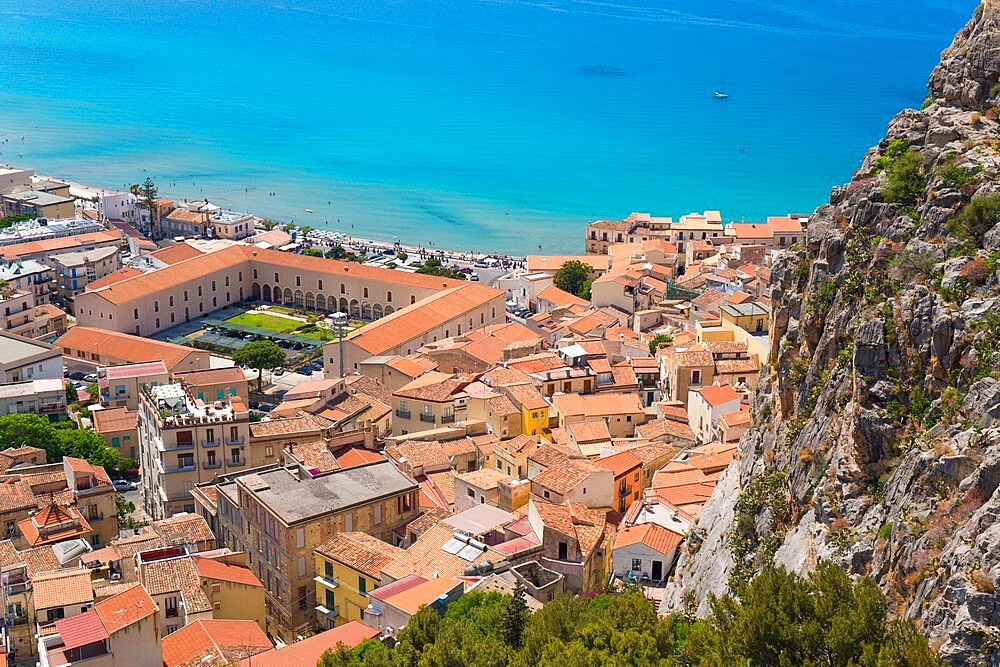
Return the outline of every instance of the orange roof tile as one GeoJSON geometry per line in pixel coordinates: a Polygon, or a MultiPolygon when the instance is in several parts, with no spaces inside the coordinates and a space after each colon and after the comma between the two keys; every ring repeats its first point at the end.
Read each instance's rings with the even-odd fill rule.
{"type": "Polygon", "coordinates": [[[88,327],[76,326],[71,328],[55,341],[55,345],[63,347],[65,356],[76,356],[72,351],[82,351],[120,358],[130,362],[145,362],[162,360],[170,370],[179,364],[192,354],[206,354],[197,350],[183,346],[117,332],[88,327]]]}
{"type": "Polygon", "coordinates": [[[767,222],[771,229],[775,233],[802,233],[802,226],[799,220],[786,216],[767,216],[767,222]]]}
{"type": "Polygon", "coordinates": [[[107,598],[96,603],[94,607],[108,633],[113,634],[124,628],[152,615],[158,611],[156,604],[144,588],[140,585],[135,585],[125,591],[107,598]]]}
{"type": "Polygon", "coordinates": [[[462,581],[453,577],[440,577],[425,581],[383,600],[383,604],[395,607],[410,615],[416,614],[420,608],[429,604],[458,585],[462,585],[462,581]]]}
{"type": "Polygon", "coordinates": [[[116,283],[126,279],[140,275],[144,272],[131,267],[125,267],[109,274],[104,277],[89,283],[86,286],[86,291],[93,291],[116,283]]]}
{"type": "Polygon", "coordinates": [[[578,422],[567,425],[566,429],[576,442],[581,443],[586,443],[611,440],[611,435],[607,423],[601,419],[578,422]]]}
{"type": "Polygon", "coordinates": [[[351,621],[347,623],[286,646],[261,653],[241,662],[239,667],[299,667],[316,664],[326,650],[336,649],[339,644],[343,644],[348,648],[353,648],[365,640],[377,636],[380,632],[358,621],[351,621]]]}
{"type": "Polygon", "coordinates": [[[612,471],[616,479],[642,467],[642,461],[634,454],[630,451],[625,451],[606,457],[598,458],[594,462],[598,465],[612,471]]]}
{"type": "Polygon", "coordinates": [[[552,304],[557,307],[573,304],[586,305],[590,305],[590,302],[580,297],[574,295],[559,288],[552,284],[543,289],[538,293],[537,298],[540,301],[544,301],[552,304]]]}
{"type": "MultiPolygon", "coordinates": [[[[201,256],[205,253],[191,245],[186,243],[179,243],[148,254],[168,265],[172,265],[182,261],[201,256]]],[[[167,217],[172,218],[179,217],[183,218],[192,216],[191,212],[179,210],[172,213],[167,217]]],[[[199,222],[203,220],[203,214],[195,213],[193,214],[199,222]]]]}
{"type": "Polygon", "coordinates": [[[732,223],[728,228],[736,239],[752,239],[756,240],[763,239],[769,239],[773,237],[772,229],[768,224],[752,223],[732,223]]]}
{"type": "Polygon", "coordinates": [[[99,433],[106,433],[129,430],[135,430],[137,427],[138,412],[130,412],[127,407],[123,407],[100,410],[96,410],[92,412],[92,416],[94,425],[94,430],[99,433]]]}
{"type": "Polygon", "coordinates": [[[554,396],[553,400],[559,413],[564,416],[582,415],[593,416],[643,413],[643,407],[637,394],[631,393],[610,393],[606,394],[563,394],[554,396]]]}
{"type": "Polygon", "coordinates": [[[69,569],[37,574],[32,578],[32,585],[34,596],[34,607],[39,610],[66,606],[87,604],[93,601],[93,592],[89,570],[83,569],[69,569]]]}
{"type": "Polygon", "coordinates": [[[352,569],[375,579],[380,579],[382,568],[390,563],[404,551],[397,547],[364,533],[356,532],[339,533],[316,548],[317,553],[352,569]]]}
{"type": "Polygon", "coordinates": [[[531,479],[532,483],[555,492],[561,495],[567,494],[595,473],[599,471],[603,472],[605,468],[596,465],[585,459],[567,459],[563,464],[551,466],[538,473],[531,479]]]}
{"type": "Polygon", "coordinates": [[[627,546],[638,543],[642,543],[661,554],[668,554],[679,545],[683,538],[680,534],[654,523],[647,523],[638,525],[628,526],[618,531],[615,542],[615,548],[627,546]]]}
{"type": "Polygon", "coordinates": [[[106,243],[116,241],[120,242],[123,234],[118,230],[96,232],[69,237],[64,237],[34,241],[0,247],[0,255],[5,259],[12,260],[22,256],[37,253],[72,249],[91,244],[106,243]]]}
{"type": "Polygon", "coordinates": [[[195,556],[192,560],[198,575],[203,578],[220,580],[252,587],[263,587],[262,583],[248,567],[223,561],[219,559],[199,557],[195,556]]]}
{"type": "Polygon", "coordinates": [[[740,396],[729,384],[724,385],[713,385],[700,388],[696,390],[708,404],[714,408],[729,402],[740,400],[740,396]]]}
{"type": "MultiPolygon", "coordinates": [[[[210,619],[196,621],[164,637],[161,642],[163,667],[186,667],[196,665],[228,665],[236,661],[273,650],[273,646],[267,636],[255,622],[250,620],[229,620],[210,619]]],[[[253,664],[258,664],[255,659],[253,664]]]]}

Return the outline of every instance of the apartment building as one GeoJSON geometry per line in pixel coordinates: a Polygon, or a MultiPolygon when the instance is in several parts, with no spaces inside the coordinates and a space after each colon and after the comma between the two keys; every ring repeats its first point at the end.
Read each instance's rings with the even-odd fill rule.
{"type": "Polygon", "coordinates": [[[404,538],[404,526],[415,518],[419,510],[418,485],[387,460],[314,475],[297,466],[268,466],[222,477],[217,486],[220,546],[248,553],[248,564],[265,586],[267,631],[288,641],[305,630],[314,627],[316,622],[314,549],[339,533],[358,531],[395,544],[404,538]]]}
{"type": "Polygon", "coordinates": [[[191,492],[195,485],[231,471],[245,469],[250,458],[250,431],[249,412],[241,397],[231,397],[207,403],[190,393],[190,389],[179,383],[142,388],[140,392],[138,427],[140,451],[139,463],[143,471],[142,496],[145,511],[155,519],[161,519],[179,512],[194,513],[195,507],[191,492]]]}
{"type": "Polygon", "coordinates": [[[75,217],[74,198],[37,190],[25,190],[21,191],[0,194],[0,208],[5,216],[24,215],[29,215],[33,218],[58,219],[66,219],[75,217]]]}
{"type": "Polygon", "coordinates": [[[138,410],[140,389],[144,385],[153,387],[170,383],[170,375],[166,365],[162,360],[100,367],[97,372],[102,403],[112,408],[125,407],[134,412],[138,410]]]}
{"type": "Polygon", "coordinates": [[[138,413],[123,406],[92,411],[92,417],[95,432],[101,434],[107,446],[115,449],[124,458],[139,460],[138,413]]]}
{"type": "Polygon", "coordinates": [[[434,371],[423,375],[393,392],[392,397],[394,411],[393,424],[394,433],[402,435],[437,429],[465,419],[467,398],[464,389],[470,380],[434,371]]]}
{"type": "Polygon", "coordinates": [[[25,413],[46,416],[51,420],[60,421],[67,418],[66,409],[66,390],[63,381],[59,379],[40,379],[0,385],[0,415],[19,414],[25,413]]]}
{"type": "Polygon", "coordinates": [[[553,404],[559,416],[559,427],[564,429],[571,423],[601,419],[605,421],[613,438],[625,438],[634,436],[636,427],[645,422],[646,418],[644,407],[638,396],[634,393],[619,394],[611,393],[608,394],[558,394],[553,397],[553,404]]]}
{"type": "Polygon", "coordinates": [[[118,248],[111,246],[85,251],[70,252],[50,255],[47,261],[53,266],[56,274],[58,296],[72,314],[74,299],[85,290],[87,285],[105,277],[121,268],[121,257],[118,248]]]}
{"type": "Polygon", "coordinates": [[[96,248],[109,246],[120,247],[122,243],[122,233],[118,230],[104,230],[102,225],[85,221],[65,221],[62,232],[53,234],[48,231],[60,225],[40,226],[23,235],[9,239],[6,244],[0,243],[0,257],[8,261],[20,260],[36,260],[46,264],[50,255],[73,251],[88,251],[96,248]]]}
{"type": "Polygon", "coordinates": [[[33,293],[35,306],[49,302],[55,291],[55,273],[49,265],[33,260],[26,260],[16,259],[11,261],[7,260],[0,260],[0,280],[15,290],[33,293]]]}

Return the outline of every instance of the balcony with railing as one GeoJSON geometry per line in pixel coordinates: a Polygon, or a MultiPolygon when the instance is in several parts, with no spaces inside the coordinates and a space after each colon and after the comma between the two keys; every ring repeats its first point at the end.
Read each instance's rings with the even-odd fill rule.
{"type": "Polygon", "coordinates": [[[246,459],[241,459],[235,460],[230,458],[227,462],[228,467],[241,467],[246,465],[246,459]]]}
{"type": "Polygon", "coordinates": [[[194,441],[190,442],[182,443],[184,442],[164,443],[161,437],[154,437],[154,442],[158,451],[162,452],[166,452],[188,450],[194,449],[194,441]]]}
{"type": "Polygon", "coordinates": [[[442,424],[449,423],[453,423],[455,420],[455,415],[453,414],[446,414],[441,417],[441,420],[442,424]]]}
{"type": "Polygon", "coordinates": [[[404,419],[411,419],[411,413],[409,410],[405,410],[397,409],[395,412],[395,416],[404,419]]]}
{"type": "Polygon", "coordinates": [[[227,445],[234,446],[243,445],[245,441],[243,437],[231,437],[227,439],[227,445]]]}
{"type": "Polygon", "coordinates": [[[431,424],[435,423],[435,417],[433,414],[421,413],[419,418],[421,422],[431,423],[431,424]]]}
{"type": "Polygon", "coordinates": [[[158,461],[157,464],[158,470],[160,474],[169,474],[196,471],[196,465],[194,462],[175,465],[165,465],[162,461],[158,461]]]}
{"type": "Polygon", "coordinates": [[[221,443],[220,441],[212,440],[201,440],[201,446],[204,448],[211,448],[219,446],[221,443]]]}
{"type": "Polygon", "coordinates": [[[214,461],[202,462],[202,469],[217,469],[222,467],[222,463],[219,459],[214,461]]]}

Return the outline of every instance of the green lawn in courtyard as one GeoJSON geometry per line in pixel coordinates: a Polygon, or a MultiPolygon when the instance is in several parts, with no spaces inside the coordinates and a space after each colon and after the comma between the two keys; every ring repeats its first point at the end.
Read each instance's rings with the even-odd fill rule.
{"type": "Polygon", "coordinates": [[[231,324],[268,330],[280,333],[290,333],[303,324],[301,321],[283,317],[259,313],[242,313],[242,314],[229,318],[225,321],[231,324]]]}

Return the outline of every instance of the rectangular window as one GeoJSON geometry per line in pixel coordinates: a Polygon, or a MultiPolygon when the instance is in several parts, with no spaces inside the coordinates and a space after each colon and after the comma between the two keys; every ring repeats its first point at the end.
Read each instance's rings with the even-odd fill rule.
{"type": "Polygon", "coordinates": [[[333,591],[327,589],[325,592],[325,604],[326,608],[332,612],[335,608],[335,597],[333,591]]]}
{"type": "Polygon", "coordinates": [[[333,569],[333,564],[328,561],[324,562],[324,575],[327,580],[332,581],[334,580],[333,569]]]}
{"type": "Polygon", "coordinates": [[[305,558],[297,558],[297,576],[301,577],[305,576],[306,571],[306,567],[305,558]]]}
{"type": "Polygon", "coordinates": [[[307,587],[303,586],[298,588],[297,597],[299,610],[306,610],[308,607],[308,594],[307,587]]]}
{"type": "Polygon", "coordinates": [[[367,593],[367,580],[362,576],[358,576],[358,589],[359,593],[363,595],[367,593]]]}
{"type": "Polygon", "coordinates": [[[168,597],[165,601],[166,617],[178,617],[178,607],[177,602],[178,602],[176,597],[168,597]]]}
{"type": "Polygon", "coordinates": [[[641,559],[637,558],[633,558],[631,561],[631,571],[641,571],[641,559]]]}
{"type": "Polygon", "coordinates": [[[374,508],[374,522],[376,526],[382,523],[382,509],[381,505],[376,505],[374,508]]]}
{"type": "Polygon", "coordinates": [[[296,531],[296,548],[304,548],[304,528],[298,528],[296,531]]]}

